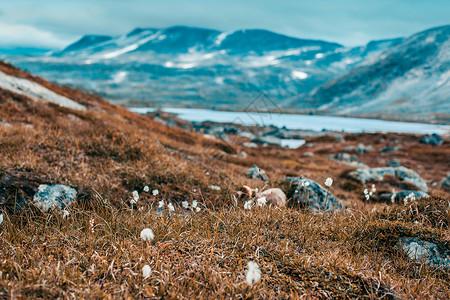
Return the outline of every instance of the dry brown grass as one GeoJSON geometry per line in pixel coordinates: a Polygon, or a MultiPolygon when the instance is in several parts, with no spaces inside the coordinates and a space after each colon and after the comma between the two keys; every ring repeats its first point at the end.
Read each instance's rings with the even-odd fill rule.
{"type": "MultiPolygon", "coordinates": [[[[204,209],[199,213],[187,212],[178,207],[175,214],[157,214],[155,207],[147,206],[141,211],[115,207],[97,195],[84,204],[74,205],[69,208],[71,215],[64,220],[59,212],[43,214],[31,207],[24,208],[21,213],[9,216],[1,230],[0,267],[2,271],[0,281],[4,289],[3,296],[86,298],[103,297],[124,298],[128,296],[136,297],[227,298],[287,298],[291,297],[324,298],[444,298],[449,294],[450,273],[419,263],[412,262],[394,246],[400,236],[417,236],[433,241],[443,241],[448,233],[449,213],[434,216],[434,222],[427,218],[419,218],[420,222],[408,216],[408,208],[395,206],[389,211],[366,213],[362,212],[313,215],[306,211],[289,209],[264,208],[248,211],[233,207],[216,210],[204,209]],[[253,286],[245,284],[245,266],[250,260],[258,263],[262,271],[262,280],[253,286]],[[139,232],[146,227],[153,229],[156,238],[151,242],[140,241],[139,232]],[[153,271],[149,279],[142,279],[141,268],[148,263],[153,271]],[[94,234],[89,229],[89,219],[95,219],[94,234]],[[436,222],[442,225],[432,227],[436,222]]],[[[439,209],[441,205],[426,205],[419,201],[419,215],[439,209]]],[[[443,205],[448,205],[448,201],[433,199],[443,205]]]]}
{"type": "MultiPolygon", "coordinates": [[[[127,298],[380,298],[446,298],[450,292],[448,271],[412,262],[394,246],[400,236],[418,236],[448,249],[450,240],[448,194],[435,185],[430,191],[445,197],[422,200],[406,206],[363,202],[363,186],[344,177],[350,168],[327,158],[326,154],[339,152],[344,146],[361,142],[383,146],[389,142],[389,136],[375,135],[348,135],[344,144],[330,137],[310,139],[315,147],[296,150],[275,148],[247,149],[237,144],[207,139],[198,134],[164,126],[145,116],[138,115],[108,103],[96,96],[66,87],[60,87],[2,63],[0,69],[10,74],[34,80],[88,106],[89,110],[80,112],[36,101],[0,89],[0,120],[10,123],[11,127],[0,126],[0,199],[6,220],[0,226],[0,298],[127,298]],[[327,176],[336,179],[330,191],[351,209],[346,213],[314,215],[304,210],[267,208],[245,211],[232,205],[231,195],[244,184],[261,189],[276,186],[279,178],[288,175],[301,175],[322,183],[327,176]],[[76,187],[80,192],[79,202],[69,207],[70,216],[64,220],[60,212],[43,214],[29,204],[18,210],[14,204],[31,198],[37,186],[43,183],[63,183],[76,187]],[[245,268],[249,260],[257,261],[262,271],[262,280],[253,286],[245,284],[245,268]],[[267,171],[272,180],[267,184],[245,177],[246,172],[253,163],[267,171]],[[141,191],[146,184],[160,192],[157,197],[143,192],[137,206],[132,208],[129,203],[133,189],[141,191]],[[173,202],[177,208],[175,215],[158,215],[155,207],[160,199],[173,202]],[[194,214],[181,210],[180,201],[198,199],[203,211],[194,214]],[[145,243],[139,239],[139,231],[148,226],[155,232],[155,241],[145,243]],[[142,279],[141,267],[148,263],[153,271],[149,279],[142,279]],[[95,223],[94,234],[88,229],[91,218],[95,223]],[[221,185],[221,191],[210,190],[209,185],[221,185]],[[305,151],[315,152],[315,157],[303,157],[305,151]],[[239,155],[244,150],[247,158],[239,155]]],[[[444,158],[449,154],[448,142],[439,148],[413,144],[417,136],[395,135],[405,149],[415,149],[401,159],[406,163],[429,163],[431,174],[422,169],[417,170],[422,177],[436,181],[445,173],[445,166],[428,155],[444,158]]],[[[361,161],[373,165],[380,152],[361,155],[361,161]]],[[[384,160],[392,158],[394,154],[388,152],[384,160]]]]}

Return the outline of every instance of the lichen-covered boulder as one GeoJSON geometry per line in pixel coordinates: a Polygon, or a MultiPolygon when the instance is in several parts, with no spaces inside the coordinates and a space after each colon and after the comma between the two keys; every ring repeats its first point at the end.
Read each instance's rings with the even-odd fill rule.
{"type": "Polygon", "coordinates": [[[437,145],[442,145],[443,143],[443,139],[438,134],[434,133],[431,135],[427,134],[421,138],[420,143],[426,144],[437,145]]]}
{"type": "Polygon", "coordinates": [[[76,200],[77,196],[77,191],[72,187],[60,184],[51,185],[41,184],[33,198],[34,204],[45,212],[47,212],[55,208],[62,209],[69,205],[76,200]]]}
{"type": "Polygon", "coordinates": [[[446,178],[441,182],[442,189],[446,190],[446,191],[450,192],[450,174],[448,174],[446,178]]]}
{"type": "Polygon", "coordinates": [[[248,171],[247,176],[253,179],[259,179],[263,181],[269,181],[269,177],[268,176],[264,170],[255,165],[253,165],[248,171]]]}
{"type": "Polygon", "coordinates": [[[251,140],[253,142],[257,144],[264,145],[281,145],[281,139],[277,138],[279,137],[274,136],[266,135],[268,136],[257,137],[251,140]]]}
{"type": "Polygon", "coordinates": [[[440,249],[436,244],[426,241],[419,240],[417,237],[411,238],[405,237],[401,237],[396,245],[399,247],[407,254],[410,259],[417,261],[423,261],[430,265],[438,266],[446,268],[450,267],[450,252],[447,250],[440,249]]]}
{"type": "Polygon", "coordinates": [[[427,193],[428,189],[426,183],[416,172],[412,170],[402,166],[398,167],[392,167],[370,168],[360,168],[356,170],[349,173],[348,176],[364,184],[367,182],[378,181],[383,181],[384,177],[388,175],[395,177],[401,181],[407,182],[413,184],[421,190],[427,193]]]}
{"type": "Polygon", "coordinates": [[[310,179],[305,178],[293,177],[288,177],[283,179],[283,180],[287,186],[287,193],[288,197],[292,198],[292,203],[294,206],[298,205],[302,207],[306,207],[312,211],[317,212],[325,210],[326,211],[331,211],[340,209],[344,209],[345,207],[335,196],[320,185],[316,182],[310,179]]]}

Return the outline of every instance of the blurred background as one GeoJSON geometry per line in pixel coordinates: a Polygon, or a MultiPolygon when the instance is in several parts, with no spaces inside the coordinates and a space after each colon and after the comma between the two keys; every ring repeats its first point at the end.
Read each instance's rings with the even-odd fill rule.
{"type": "MultiPolygon", "coordinates": [[[[205,0],[187,1],[176,0],[166,1],[77,1],[65,2],[53,0],[38,1],[16,0],[0,4],[0,58],[32,73],[54,82],[91,90],[111,101],[141,112],[159,109],[186,114],[186,118],[201,121],[211,118],[210,111],[264,112],[352,117],[448,124],[450,115],[450,25],[450,2],[438,0],[428,1],[359,1],[355,0],[331,1],[209,1],[205,0]]],[[[234,121],[237,115],[213,114],[216,121],[234,121]]]]}

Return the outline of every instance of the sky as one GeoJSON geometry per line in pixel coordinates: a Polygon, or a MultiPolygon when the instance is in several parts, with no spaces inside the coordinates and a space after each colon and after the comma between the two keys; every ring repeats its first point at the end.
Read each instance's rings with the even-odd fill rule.
{"type": "Polygon", "coordinates": [[[160,28],[177,25],[201,27],[229,31],[247,28],[256,28],[265,29],[300,38],[320,39],[349,46],[363,45],[372,40],[409,36],[413,34],[432,27],[450,24],[450,1],[445,0],[269,0],[80,0],[0,0],[0,48],[31,47],[49,49],[61,49],[86,34],[122,35],[137,27],[145,27],[160,28]]]}

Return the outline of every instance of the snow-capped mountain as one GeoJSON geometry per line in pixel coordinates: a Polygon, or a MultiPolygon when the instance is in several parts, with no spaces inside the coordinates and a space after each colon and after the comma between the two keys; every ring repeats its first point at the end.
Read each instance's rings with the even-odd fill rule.
{"type": "Polygon", "coordinates": [[[308,107],[335,114],[361,114],[374,116],[384,114],[388,111],[390,116],[402,118],[406,116],[410,119],[439,119],[445,114],[447,119],[450,113],[450,26],[443,26],[418,33],[400,42],[394,46],[387,47],[384,53],[376,59],[366,61],[357,66],[344,75],[304,94],[291,99],[291,105],[303,108],[308,107]]]}
{"type": "MultiPolygon", "coordinates": [[[[390,86],[395,73],[389,69],[396,68],[396,63],[403,65],[402,59],[407,59],[428,61],[434,54],[408,50],[406,54],[401,51],[415,38],[374,41],[363,46],[350,48],[331,42],[295,38],[264,30],[250,29],[225,32],[209,29],[180,26],[165,28],[138,28],[126,34],[119,36],[87,35],[64,49],[45,56],[32,57],[20,56],[9,56],[5,59],[36,74],[61,84],[69,84],[94,90],[112,101],[130,105],[201,106],[205,107],[245,109],[254,97],[262,93],[277,103],[302,111],[320,110],[327,113],[345,113],[346,106],[351,109],[356,98],[366,99],[363,92],[355,92],[354,97],[347,97],[354,89],[367,90],[378,77],[383,88],[390,86]],[[389,63],[381,63],[397,52],[397,59],[389,63]],[[361,73],[357,86],[354,79],[347,82],[344,78],[355,78],[361,73]],[[376,76],[382,72],[388,76],[376,76]]],[[[433,41],[429,40],[429,44],[443,49],[441,56],[445,56],[444,36],[448,29],[433,41]]],[[[347,112],[358,114],[365,113],[363,108],[347,112]]],[[[445,63],[439,68],[433,66],[433,74],[445,67],[445,63]]],[[[394,93],[395,85],[387,95],[394,93]]],[[[427,31],[416,36],[428,35],[427,31]]],[[[417,46],[407,46],[413,50],[417,46]]]]}

